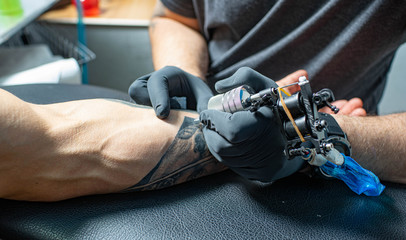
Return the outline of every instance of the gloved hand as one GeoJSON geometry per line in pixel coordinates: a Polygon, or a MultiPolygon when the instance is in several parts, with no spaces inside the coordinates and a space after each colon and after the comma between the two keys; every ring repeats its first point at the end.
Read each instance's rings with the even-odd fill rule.
{"type": "MultiPolygon", "coordinates": [[[[237,173],[249,179],[258,180],[265,182],[269,182],[289,175],[295,172],[301,168],[304,162],[301,158],[296,158],[289,160],[283,151],[287,141],[283,138],[281,129],[273,112],[270,108],[265,106],[259,108],[256,112],[244,111],[233,113],[222,112],[215,110],[206,110],[200,113],[200,121],[204,124],[203,132],[206,142],[211,153],[220,161],[237,173]]],[[[215,84],[217,92],[222,93],[244,84],[251,86],[257,92],[266,88],[277,87],[277,84],[272,80],[249,68],[242,68],[230,77],[215,84]]]]}
{"type": "Polygon", "coordinates": [[[135,102],[139,104],[152,106],[158,118],[168,118],[171,108],[180,108],[180,103],[172,97],[186,97],[187,109],[197,110],[199,112],[206,109],[209,98],[213,95],[211,90],[203,80],[176,67],[170,66],[166,66],[166,67],[136,79],[129,88],[129,95],[135,102]]]}

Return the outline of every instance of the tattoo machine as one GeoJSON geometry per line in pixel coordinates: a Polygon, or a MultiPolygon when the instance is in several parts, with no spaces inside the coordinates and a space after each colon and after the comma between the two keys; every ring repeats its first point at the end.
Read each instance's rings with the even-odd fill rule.
{"type": "Polygon", "coordinates": [[[340,110],[330,103],[335,100],[333,93],[330,89],[323,89],[316,93],[312,92],[309,82],[305,76],[301,76],[296,83],[281,87],[265,89],[257,93],[250,87],[246,85],[241,86],[219,95],[214,96],[209,100],[208,108],[231,113],[244,110],[255,111],[259,108],[265,106],[270,107],[273,111],[281,127],[281,132],[287,143],[284,152],[288,159],[292,159],[296,157],[301,157],[312,166],[314,166],[314,170],[324,176],[329,178],[333,177],[344,181],[352,190],[358,194],[364,194],[368,196],[376,196],[380,195],[385,187],[379,181],[378,177],[371,172],[363,168],[351,158],[351,146],[345,134],[332,116],[317,111],[321,108],[327,106],[335,113],[340,110]],[[295,94],[291,95],[283,89],[293,85],[300,85],[300,91],[295,94]]]}

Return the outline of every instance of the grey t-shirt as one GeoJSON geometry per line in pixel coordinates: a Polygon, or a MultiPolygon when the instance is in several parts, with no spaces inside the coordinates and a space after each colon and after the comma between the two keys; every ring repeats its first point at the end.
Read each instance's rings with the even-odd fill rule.
{"type": "Polygon", "coordinates": [[[307,70],[314,91],[327,87],[333,90],[337,99],[348,99],[359,96],[364,102],[364,106],[368,112],[374,112],[381,97],[389,68],[396,50],[406,39],[406,1],[384,0],[366,0],[362,1],[346,0],[317,1],[259,0],[162,0],[163,4],[172,11],[184,16],[198,19],[201,31],[207,41],[210,59],[210,64],[207,78],[211,86],[217,81],[231,75],[241,66],[248,66],[273,79],[277,80],[299,69],[307,70]]]}

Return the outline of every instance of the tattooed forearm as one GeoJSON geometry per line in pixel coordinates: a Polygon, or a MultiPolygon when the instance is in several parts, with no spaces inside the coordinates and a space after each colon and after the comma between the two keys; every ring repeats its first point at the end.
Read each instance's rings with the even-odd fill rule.
{"type": "Polygon", "coordinates": [[[206,145],[199,123],[195,123],[192,118],[185,117],[182,125],[172,144],[152,171],[137,184],[125,190],[126,191],[145,190],[151,190],[164,188],[204,176],[225,170],[227,168],[218,162],[210,153],[206,145]]]}
{"type": "MultiPolygon", "coordinates": [[[[158,163],[140,182],[124,191],[134,191],[159,189],[167,187],[208,175],[225,170],[227,168],[217,161],[210,153],[205,142],[201,129],[201,124],[194,122],[194,119],[188,117],[184,117],[184,120],[174,140],[158,163]]],[[[141,108],[147,108],[151,109],[151,107],[114,99],[107,99],[134,107],[141,108]]],[[[183,110],[181,111],[194,112],[189,110],[183,110]]]]}

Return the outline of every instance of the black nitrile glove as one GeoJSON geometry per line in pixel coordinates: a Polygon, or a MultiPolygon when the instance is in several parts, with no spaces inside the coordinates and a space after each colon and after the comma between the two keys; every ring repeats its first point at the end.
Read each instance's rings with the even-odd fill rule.
{"type": "Polygon", "coordinates": [[[199,112],[206,109],[208,101],[213,95],[210,89],[203,80],[176,67],[168,66],[154,72],[139,78],[133,82],[129,89],[129,95],[135,102],[139,104],[152,106],[158,118],[168,118],[171,108],[180,108],[180,103],[172,97],[186,97],[187,109],[197,110],[199,112]]]}
{"type": "MultiPolygon", "coordinates": [[[[233,113],[222,112],[215,110],[206,110],[200,113],[200,121],[204,124],[203,132],[206,142],[211,153],[220,161],[237,173],[249,179],[268,182],[285,177],[295,172],[301,168],[304,162],[301,158],[296,158],[288,160],[284,152],[286,141],[283,137],[279,124],[272,110],[268,107],[264,106],[259,108],[256,112],[244,111],[233,113]]],[[[235,74],[228,78],[217,83],[215,88],[218,92],[222,93],[244,84],[251,86],[257,92],[266,88],[273,87],[277,87],[277,84],[272,80],[249,68],[241,68],[235,74]]]]}

